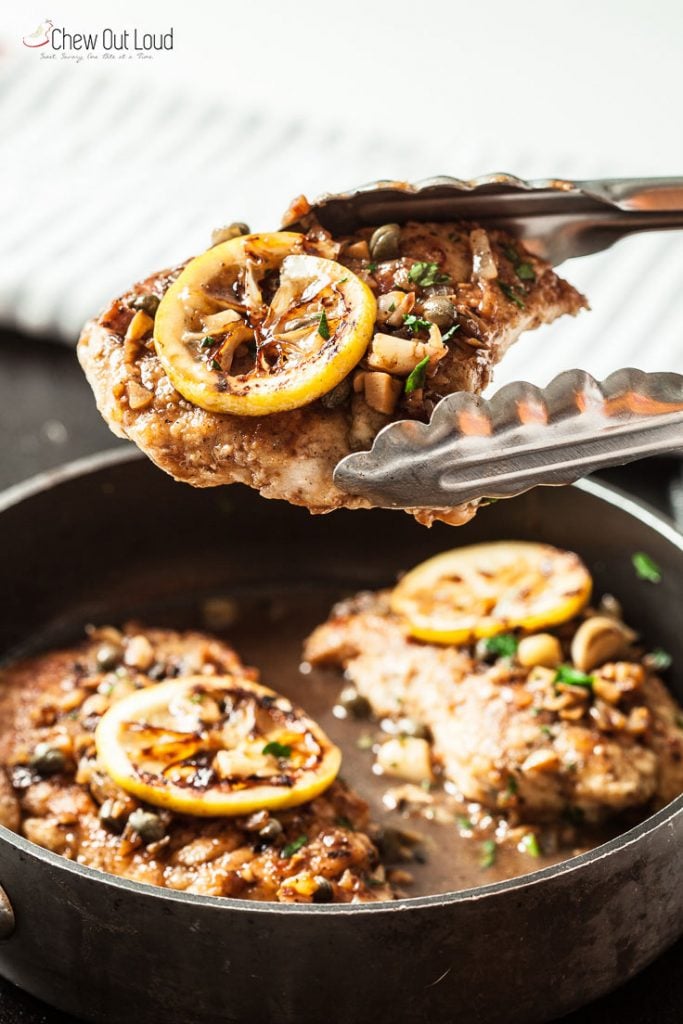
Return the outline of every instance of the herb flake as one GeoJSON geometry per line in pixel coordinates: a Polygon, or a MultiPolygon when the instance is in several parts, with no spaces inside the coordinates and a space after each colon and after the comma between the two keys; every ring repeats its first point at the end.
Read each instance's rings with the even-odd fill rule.
{"type": "Polygon", "coordinates": [[[200,348],[205,349],[210,347],[215,344],[217,339],[210,335],[207,335],[201,339],[200,348]]]}
{"type": "Polygon", "coordinates": [[[647,654],[646,659],[648,667],[658,670],[663,671],[670,668],[673,660],[671,655],[662,648],[657,648],[647,654]]]}
{"type": "Polygon", "coordinates": [[[222,372],[222,368],[220,363],[217,359],[213,358],[210,362],[211,369],[217,372],[222,372]]]}
{"type": "Polygon", "coordinates": [[[528,281],[532,282],[536,280],[536,274],[531,264],[527,262],[521,262],[516,267],[516,273],[519,279],[523,281],[528,281]]]}
{"type": "Polygon", "coordinates": [[[660,583],[662,578],[662,573],[660,568],[654,560],[645,552],[635,552],[632,557],[632,564],[639,579],[654,583],[660,583]]]}
{"type": "Polygon", "coordinates": [[[442,336],[442,341],[445,342],[449,341],[460,327],[460,324],[456,323],[449,328],[442,336]]]}
{"type": "Polygon", "coordinates": [[[525,309],[526,307],[524,302],[513,286],[501,281],[498,281],[499,288],[509,301],[513,302],[520,309],[525,309]]]}
{"type": "Polygon", "coordinates": [[[510,246],[506,246],[503,251],[508,259],[512,264],[519,279],[523,281],[528,281],[532,282],[536,280],[536,274],[531,263],[522,259],[517,250],[510,246]]]}
{"type": "Polygon", "coordinates": [[[522,837],[519,846],[521,851],[533,857],[537,858],[541,856],[541,851],[538,839],[535,833],[529,832],[522,837]]]}
{"type": "Polygon", "coordinates": [[[323,310],[320,315],[317,333],[326,341],[330,339],[330,333],[329,326],[325,311],[323,310]]]}
{"type": "Polygon", "coordinates": [[[286,859],[290,858],[308,843],[308,837],[305,835],[300,835],[298,838],[287,844],[280,850],[280,859],[286,859]]]}
{"type": "Polygon", "coordinates": [[[439,283],[443,283],[449,280],[449,276],[439,271],[439,265],[435,262],[417,261],[410,269],[408,273],[408,277],[410,281],[424,288],[433,286],[439,283]]]}
{"type": "Polygon", "coordinates": [[[569,665],[562,665],[557,670],[554,683],[563,683],[567,685],[578,686],[589,688],[593,688],[594,678],[592,675],[588,675],[569,665]]]}
{"type": "Polygon", "coordinates": [[[290,757],[292,753],[292,745],[282,744],[276,741],[269,741],[263,748],[262,753],[265,755],[271,755],[277,758],[285,759],[290,757]]]}
{"type": "Polygon", "coordinates": [[[418,333],[421,330],[429,330],[431,326],[431,322],[415,314],[404,314],[404,326],[410,330],[414,334],[418,333]]]}
{"type": "Polygon", "coordinates": [[[424,387],[427,367],[429,362],[429,356],[425,356],[413,369],[406,380],[404,387],[405,394],[408,395],[424,387]]]}
{"type": "Polygon", "coordinates": [[[491,839],[484,841],[481,845],[480,867],[484,869],[490,868],[495,864],[497,852],[496,844],[494,840],[491,839]]]}
{"type": "Polygon", "coordinates": [[[511,657],[516,653],[518,646],[518,640],[512,633],[503,633],[490,637],[485,640],[485,650],[500,657],[511,657]]]}

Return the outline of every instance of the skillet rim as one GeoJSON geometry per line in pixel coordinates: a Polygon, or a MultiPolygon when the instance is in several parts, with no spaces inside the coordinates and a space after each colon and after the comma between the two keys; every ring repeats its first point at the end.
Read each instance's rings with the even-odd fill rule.
{"type": "MultiPolygon", "coordinates": [[[[359,914],[381,914],[424,910],[477,902],[483,899],[534,888],[556,878],[575,873],[639,842],[657,831],[668,828],[673,839],[675,822],[683,817],[683,793],[664,807],[629,830],[589,851],[525,875],[453,892],[411,897],[394,901],[346,904],[290,904],[194,894],[130,880],[71,861],[36,844],[0,825],[0,848],[5,842],[25,855],[55,868],[116,890],[155,899],[194,906],[214,908],[220,912],[234,911],[261,914],[284,913],[297,916],[314,915],[348,916],[359,914]]],[[[41,473],[0,492],[0,514],[25,500],[65,482],[113,466],[146,458],[132,445],[89,455],[41,473]]],[[[644,502],[634,499],[616,487],[588,480],[582,480],[570,485],[624,512],[657,533],[683,553],[683,536],[671,520],[644,502]]]]}

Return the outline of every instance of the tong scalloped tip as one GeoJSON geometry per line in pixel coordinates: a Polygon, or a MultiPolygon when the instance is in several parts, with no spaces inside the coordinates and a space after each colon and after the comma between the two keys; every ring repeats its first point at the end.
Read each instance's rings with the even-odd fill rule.
{"type": "Polygon", "coordinates": [[[378,433],[370,450],[348,455],[338,463],[333,477],[339,489],[366,498],[379,507],[444,509],[481,499],[513,497],[539,485],[566,485],[599,468],[624,464],[648,455],[683,450],[683,376],[675,373],[647,373],[634,369],[620,369],[600,383],[583,370],[571,370],[558,375],[544,390],[524,381],[505,385],[488,400],[466,391],[452,394],[439,401],[428,423],[403,419],[388,425],[378,433]]]}

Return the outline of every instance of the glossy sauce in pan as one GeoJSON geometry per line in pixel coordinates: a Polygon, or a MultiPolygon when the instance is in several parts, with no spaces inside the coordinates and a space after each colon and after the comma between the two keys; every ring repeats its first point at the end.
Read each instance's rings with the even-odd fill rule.
{"type": "Polygon", "coordinates": [[[373,774],[374,756],[367,743],[380,734],[377,723],[337,717],[333,711],[344,677],[334,670],[305,667],[301,672],[301,653],[305,637],[326,618],[334,602],[350,595],[322,588],[310,591],[269,591],[261,596],[253,593],[235,597],[233,606],[236,617],[233,626],[223,631],[210,628],[211,623],[200,619],[198,623],[230,642],[246,663],[255,665],[261,671],[263,682],[289,696],[306,709],[343,751],[342,777],[369,803],[373,820],[382,827],[415,833],[417,858],[401,865],[412,877],[412,882],[397,885],[407,897],[467,889],[534,871],[591,848],[625,829],[626,825],[576,835],[576,842],[557,852],[534,857],[509,842],[497,845],[493,863],[484,843],[495,834],[496,822],[472,835],[463,830],[462,821],[471,818],[475,806],[459,802],[436,785],[431,792],[434,802],[427,811],[442,820],[431,820],[419,811],[388,810],[384,799],[387,792],[402,784],[397,780],[373,774]]]}
{"type": "MultiPolygon", "coordinates": [[[[338,671],[301,665],[304,640],[325,619],[335,603],[352,595],[332,586],[292,587],[267,585],[208,593],[187,594],[161,605],[129,606],[96,618],[95,625],[120,625],[131,619],[144,626],[204,630],[232,645],[244,663],[258,668],[262,682],[300,704],[322,727],[343,752],[342,777],[369,804],[372,821],[390,837],[395,830],[410,837],[406,859],[392,855],[396,848],[395,838],[383,851],[387,866],[398,874],[392,880],[396,889],[405,897],[453,892],[523,875],[593,848],[634,824],[633,820],[597,830],[570,828],[568,843],[550,854],[547,842],[543,853],[535,857],[509,840],[498,844],[491,856],[492,840],[503,819],[481,817],[481,809],[449,795],[438,782],[429,789],[430,803],[422,807],[391,807],[391,791],[402,785],[401,781],[380,776],[373,771],[374,755],[369,745],[382,737],[378,722],[339,717],[337,698],[345,680],[338,671]],[[469,830],[464,822],[478,820],[476,831],[469,830]]],[[[57,631],[41,634],[24,654],[71,644],[82,639],[85,623],[61,623],[57,631]]]]}

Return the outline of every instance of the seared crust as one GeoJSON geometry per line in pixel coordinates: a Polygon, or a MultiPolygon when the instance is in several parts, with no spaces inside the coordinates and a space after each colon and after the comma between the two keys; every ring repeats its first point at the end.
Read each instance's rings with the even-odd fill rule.
{"type": "MultiPolygon", "coordinates": [[[[179,272],[179,268],[153,276],[138,285],[84,327],[77,351],[102,415],[116,435],[132,440],[160,467],[177,479],[201,487],[240,482],[259,490],[264,497],[282,499],[320,514],[341,507],[364,507],[368,503],[336,489],[331,477],[336,463],[353,450],[368,447],[376,433],[391,419],[365,406],[359,394],[338,408],[326,408],[321,400],[294,411],[255,418],[208,412],[181,398],[166,376],[150,339],[135,345],[123,341],[134,312],[133,303],[149,292],[161,297],[179,272]]],[[[542,262],[524,254],[534,269],[535,280],[521,284],[506,252],[520,245],[501,232],[489,232],[489,242],[500,273],[493,283],[473,279],[470,225],[408,224],[402,230],[402,258],[381,264],[373,277],[358,259],[338,257],[368,281],[378,295],[391,290],[416,261],[436,261],[457,286],[452,290],[460,327],[419,400],[396,412],[426,419],[438,398],[457,390],[480,391],[489,383],[493,367],[521,333],[566,313],[576,314],[585,304],[583,297],[542,262]]],[[[451,515],[451,521],[466,521],[475,511],[471,507],[451,515]]],[[[370,230],[359,232],[358,239],[365,240],[370,230]]]]}
{"type": "Polygon", "coordinates": [[[146,842],[130,824],[130,815],[142,806],[112,782],[97,763],[93,733],[106,706],[138,687],[186,674],[256,673],[243,667],[232,648],[203,634],[141,629],[130,626],[122,634],[109,628],[95,632],[77,648],[47,653],[5,669],[0,678],[0,823],[40,845],[84,865],[150,884],[202,894],[288,902],[349,902],[392,898],[370,830],[367,804],[338,781],[318,798],[289,811],[228,818],[197,818],[149,808],[163,825],[163,837],[146,842]],[[63,753],[63,769],[53,772],[34,767],[31,758],[40,742],[63,753]],[[120,652],[108,669],[98,664],[97,653],[106,646],[120,652]]]}

